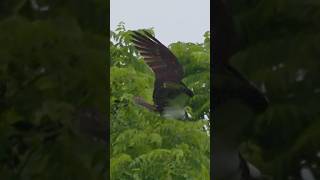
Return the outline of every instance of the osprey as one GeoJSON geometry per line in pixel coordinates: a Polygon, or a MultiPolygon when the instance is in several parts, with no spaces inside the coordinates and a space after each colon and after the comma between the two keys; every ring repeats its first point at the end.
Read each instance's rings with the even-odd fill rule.
{"type": "Polygon", "coordinates": [[[140,97],[135,97],[135,102],[151,110],[158,112],[163,116],[167,118],[180,119],[184,119],[188,117],[185,108],[188,99],[194,95],[192,91],[182,82],[184,75],[183,67],[179,63],[175,55],[166,47],[158,40],[149,33],[150,32],[144,31],[141,33],[133,30],[132,37],[132,41],[135,47],[143,58],[145,62],[151,69],[155,73],[155,78],[153,95],[153,99],[154,105],[150,104],[145,101],[140,97]]]}
{"type": "Polygon", "coordinates": [[[231,65],[229,61],[233,55],[238,51],[238,38],[234,30],[232,18],[227,8],[226,0],[215,0],[213,3],[214,22],[213,23],[213,51],[214,57],[213,62],[213,87],[212,91],[214,111],[214,133],[212,145],[214,159],[213,164],[213,171],[214,179],[229,180],[250,180],[263,178],[260,171],[247,161],[243,157],[239,151],[239,147],[242,141],[240,137],[244,134],[246,126],[253,118],[255,114],[262,112],[268,107],[268,100],[260,90],[231,65]]]}

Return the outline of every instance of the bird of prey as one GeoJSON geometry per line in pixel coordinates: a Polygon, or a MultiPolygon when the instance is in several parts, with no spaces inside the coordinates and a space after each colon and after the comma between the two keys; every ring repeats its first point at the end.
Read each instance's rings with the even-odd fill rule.
{"type": "Polygon", "coordinates": [[[255,114],[265,111],[268,105],[268,101],[264,94],[253,84],[248,80],[237,70],[230,64],[231,57],[238,51],[239,43],[238,37],[234,29],[232,18],[228,10],[228,5],[226,0],[215,0],[213,3],[213,55],[214,53],[213,62],[213,84],[212,95],[213,99],[212,103],[214,107],[214,135],[211,144],[214,159],[213,164],[213,171],[214,179],[227,180],[249,180],[258,179],[262,176],[259,170],[243,158],[238,148],[243,140],[239,137],[244,134],[247,125],[253,118],[255,114]]]}
{"type": "Polygon", "coordinates": [[[182,65],[178,61],[177,57],[166,47],[158,40],[147,31],[140,32],[136,31],[132,31],[132,40],[133,44],[143,58],[145,62],[151,69],[155,73],[155,78],[153,95],[153,99],[154,105],[150,104],[145,101],[140,97],[136,97],[135,100],[136,103],[145,107],[151,110],[158,112],[163,116],[167,118],[178,119],[185,119],[188,117],[185,108],[187,102],[189,98],[193,97],[193,92],[181,81],[184,77],[184,73],[182,65]]]}

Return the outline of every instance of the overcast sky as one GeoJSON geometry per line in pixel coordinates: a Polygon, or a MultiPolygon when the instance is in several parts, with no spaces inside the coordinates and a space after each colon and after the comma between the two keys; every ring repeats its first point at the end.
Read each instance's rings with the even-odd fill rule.
{"type": "Polygon", "coordinates": [[[119,22],[121,21],[125,22],[125,28],[132,30],[143,28],[154,28],[156,37],[164,44],[168,45],[171,43],[179,41],[186,42],[203,42],[203,34],[210,29],[210,0],[111,0],[110,5],[110,20],[111,30],[114,30],[119,22]]]}

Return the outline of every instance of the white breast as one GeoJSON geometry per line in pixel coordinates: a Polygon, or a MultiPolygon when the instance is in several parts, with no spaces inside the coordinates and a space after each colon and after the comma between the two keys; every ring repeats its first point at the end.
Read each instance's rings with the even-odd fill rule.
{"type": "Polygon", "coordinates": [[[185,111],[183,107],[165,107],[163,111],[163,117],[170,119],[185,119],[185,111]]]}

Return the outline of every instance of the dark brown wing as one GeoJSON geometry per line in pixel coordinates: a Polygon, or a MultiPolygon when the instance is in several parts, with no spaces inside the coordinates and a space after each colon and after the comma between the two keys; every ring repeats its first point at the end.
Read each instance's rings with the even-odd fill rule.
{"type": "Polygon", "coordinates": [[[155,74],[157,80],[161,81],[165,81],[180,82],[183,77],[183,68],[179,63],[175,55],[166,47],[159,41],[149,33],[145,30],[143,34],[134,30],[132,36],[132,41],[139,52],[143,57],[145,61],[155,74]]]}

